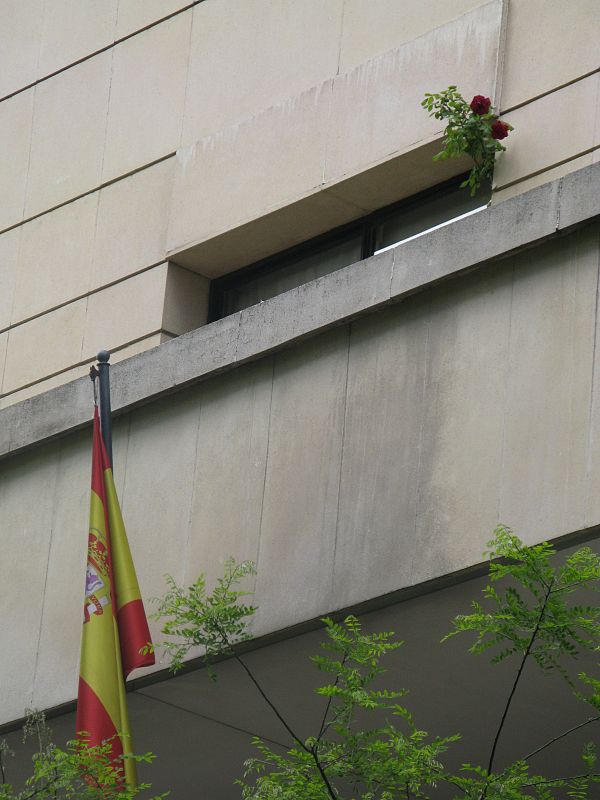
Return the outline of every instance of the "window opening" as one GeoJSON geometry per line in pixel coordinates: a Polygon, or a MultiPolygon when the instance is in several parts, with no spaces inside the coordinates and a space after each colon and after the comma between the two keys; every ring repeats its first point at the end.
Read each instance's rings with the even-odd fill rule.
{"type": "Polygon", "coordinates": [[[209,322],[232,314],[373,255],[379,253],[486,208],[491,194],[491,185],[485,186],[472,198],[460,185],[465,174],[433,188],[282,252],[212,281],[209,314],[209,322]]]}

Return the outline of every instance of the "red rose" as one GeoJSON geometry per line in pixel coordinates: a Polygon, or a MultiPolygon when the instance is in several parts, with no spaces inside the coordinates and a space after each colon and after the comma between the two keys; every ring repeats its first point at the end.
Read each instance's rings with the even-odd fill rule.
{"type": "Polygon", "coordinates": [[[492,138],[497,140],[501,140],[507,137],[510,131],[510,127],[507,123],[497,120],[492,123],[491,128],[491,132],[492,138]]]}
{"type": "Polygon", "coordinates": [[[488,113],[491,106],[491,99],[482,95],[475,95],[470,103],[470,107],[473,113],[477,115],[483,115],[488,113]]]}

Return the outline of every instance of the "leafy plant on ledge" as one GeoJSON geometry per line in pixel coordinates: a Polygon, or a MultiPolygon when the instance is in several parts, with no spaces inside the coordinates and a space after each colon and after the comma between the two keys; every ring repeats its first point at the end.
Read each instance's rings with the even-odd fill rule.
{"type": "Polygon", "coordinates": [[[499,119],[493,110],[490,98],[476,94],[469,104],[457,90],[456,86],[450,86],[441,93],[426,93],[421,105],[436,119],[448,120],[444,133],[444,148],[434,157],[435,161],[458,157],[465,153],[475,162],[468,177],[460,186],[470,188],[470,195],[474,195],[483,182],[490,181],[493,173],[496,153],[507,150],[501,141],[506,138],[513,129],[511,125],[499,119]]]}

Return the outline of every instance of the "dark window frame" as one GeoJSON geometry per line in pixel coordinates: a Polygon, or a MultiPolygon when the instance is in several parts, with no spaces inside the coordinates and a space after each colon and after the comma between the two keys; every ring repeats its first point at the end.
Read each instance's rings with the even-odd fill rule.
{"type": "Polygon", "coordinates": [[[429,188],[409,197],[379,209],[357,220],[350,222],[220,277],[211,280],[209,296],[208,323],[223,318],[226,294],[228,290],[248,283],[258,275],[264,275],[284,269],[300,258],[315,253],[324,248],[346,240],[348,236],[362,234],[361,260],[371,257],[375,252],[377,226],[399,211],[411,209],[442,193],[456,190],[469,174],[464,173],[458,176],[429,188]]]}

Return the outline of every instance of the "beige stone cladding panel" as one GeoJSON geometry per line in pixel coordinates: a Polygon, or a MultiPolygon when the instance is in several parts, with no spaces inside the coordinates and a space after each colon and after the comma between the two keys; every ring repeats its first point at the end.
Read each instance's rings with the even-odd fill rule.
{"type": "Polygon", "coordinates": [[[390,52],[367,62],[334,80],[325,181],[333,182],[410,148],[434,135],[440,128],[440,123],[426,115],[420,104],[426,92],[438,91],[453,83],[467,97],[480,93],[494,97],[502,12],[501,2],[494,0],[431,32],[390,52]]]}
{"type": "Polygon", "coordinates": [[[104,146],[110,79],[111,52],[106,52],[67,70],[35,87],[34,116],[25,216],[32,216],[70,199],[100,184],[104,146]]]}
{"type": "MultiPolygon", "coordinates": [[[[525,102],[600,67],[600,7],[597,0],[580,0],[567,4],[559,0],[510,0],[508,10],[502,105],[503,110],[525,102]]],[[[561,112],[557,107],[546,123],[545,133],[554,136],[554,125],[561,112]]]]}
{"type": "Polygon", "coordinates": [[[174,159],[169,159],[103,188],[100,192],[93,258],[93,273],[90,288],[94,289],[123,278],[138,270],[152,265],[164,260],[169,203],[171,194],[174,159]]]}
{"type": "Polygon", "coordinates": [[[415,584],[480,561],[487,542],[498,521],[503,431],[505,420],[505,392],[512,291],[512,264],[504,261],[497,269],[460,280],[447,290],[434,291],[430,310],[426,380],[424,390],[422,442],[420,455],[415,533],[411,556],[411,583],[415,584]]]}
{"type": "MultiPolygon", "coordinates": [[[[600,313],[597,306],[596,311],[597,318],[596,341],[593,357],[593,377],[592,392],[590,400],[590,430],[588,440],[587,462],[589,479],[587,488],[586,509],[586,525],[597,524],[600,520],[600,450],[598,444],[600,440],[600,350],[598,342],[598,317],[600,313]]],[[[600,255],[600,232],[596,226],[598,237],[598,251],[600,255]]]]}
{"type": "MultiPolygon", "coordinates": [[[[588,457],[593,458],[594,446],[588,451],[598,272],[598,229],[596,225],[561,240],[515,258],[514,297],[512,307],[503,464],[499,518],[529,542],[539,541],[598,523],[598,518],[586,514],[588,457]]],[[[598,492],[593,480],[588,486],[592,496],[598,492]]],[[[597,503],[592,503],[593,510],[597,513],[597,503]]]]}
{"type": "Polygon", "coordinates": [[[344,72],[369,59],[391,50],[424,34],[483,4],[482,0],[429,0],[425,3],[420,0],[375,0],[345,0],[344,7],[343,28],[340,49],[340,62],[339,71],[344,72]]]}
{"type": "Polygon", "coordinates": [[[600,149],[599,149],[565,162],[556,167],[546,170],[533,176],[509,185],[507,188],[495,190],[492,196],[492,206],[517,195],[528,191],[549,182],[565,176],[570,173],[591,165],[596,157],[596,159],[600,158],[600,149]]]}
{"type": "MultiPolygon", "coordinates": [[[[420,106],[424,92],[445,86],[454,78],[465,91],[494,93],[502,11],[500,0],[495,0],[408,44],[266,110],[245,121],[230,126],[178,151],[167,250],[172,254],[193,243],[202,242],[335,185],[343,179],[426,143],[441,132],[440,123],[428,117],[420,106]]],[[[358,203],[352,198],[354,215],[358,203]]],[[[349,208],[345,219],[353,218],[349,208]]]]}
{"type": "Polygon", "coordinates": [[[86,294],[89,288],[92,263],[92,254],[98,197],[93,193],[22,225],[21,240],[11,324],[17,323],[86,294]]]}
{"type": "Polygon", "coordinates": [[[427,366],[429,295],[425,294],[402,305],[358,321],[351,326],[347,397],[334,570],[334,593],[336,608],[410,584],[412,562],[415,544],[415,524],[421,441],[423,434],[423,396],[427,366]]]}
{"type": "MultiPolygon", "coordinates": [[[[3,332],[5,333],[0,333],[0,375],[3,376],[5,368],[6,356],[8,341],[8,332],[3,332]]],[[[0,404],[0,408],[2,407],[0,404]]]]}
{"type": "Polygon", "coordinates": [[[221,0],[206,0],[195,7],[183,139],[183,144],[188,145],[231,124],[294,96],[335,75],[338,69],[338,55],[344,0],[304,0],[300,3],[295,0],[230,0],[225,14],[221,0]]]}
{"type": "Polygon", "coordinates": [[[168,252],[194,240],[205,239],[264,214],[273,208],[285,205],[322,184],[325,162],[325,138],[332,84],[327,83],[237,126],[232,126],[189,147],[178,151],[167,246],[168,252]]]}
{"type": "Polygon", "coordinates": [[[121,43],[114,48],[110,98],[103,171],[103,180],[112,179],[174,151],[180,144],[184,105],[192,13],[182,13],[121,43]]]}
{"type": "Polygon", "coordinates": [[[113,43],[115,30],[118,0],[49,0],[44,1],[44,14],[38,70],[38,77],[44,77],[113,43]]]}
{"type": "MultiPolygon", "coordinates": [[[[257,364],[245,366],[234,372],[205,384],[199,396],[199,414],[196,429],[188,431],[190,436],[195,436],[196,460],[193,476],[194,489],[184,570],[184,580],[188,585],[204,572],[210,587],[222,574],[226,558],[257,561],[267,454],[268,450],[273,367],[271,358],[257,364]]],[[[247,578],[245,589],[254,589],[254,578],[247,578]]]]}
{"type": "Polygon", "coordinates": [[[156,267],[98,292],[90,295],[87,301],[87,310],[81,358],[86,359],[93,357],[100,349],[111,350],[161,330],[165,294],[168,272],[168,264],[161,264],[156,267]]]}
{"type": "Polygon", "coordinates": [[[0,29],[3,33],[0,51],[0,98],[5,96],[34,82],[38,75],[37,71],[44,6],[44,0],[4,0],[0,5],[0,29]],[[5,34],[10,30],[10,35],[5,34]]]}
{"type": "MultiPolygon", "coordinates": [[[[44,378],[24,389],[17,390],[0,398],[0,409],[2,409],[82,377],[88,377],[91,364],[96,360],[94,355],[87,360],[72,368],[67,369],[49,378],[44,378]]],[[[110,361],[113,365],[128,358],[154,348],[173,337],[163,332],[150,335],[117,350],[112,350],[110,361]]],[[[0,335],[0,352],[3,340],[5,348],[8,332],[0,335]]],[[[3,362],[0,357],[0,368],[3,362]]]]}
{"type": "Polygon", "coordinates": [[[53,502],[53,516],[48,522],[50,537],[44,593],[32,704],[35,708],[47,708],[73,699],[77,693],[79,650],[83,619],[83,605],[87,536],[87,512],[90,495],[91,433],[89,430],[62,441],[59,447],[44,450],[37,454],[37,459],[52,464],[57,473],[53,502]]]}
{"type": "Polygon", "coordinates": [[[15,286],[17,275],[19,248],[22,229],[16,228],[0,236],[0,330],[7,328],[10,324],[15,286]]]}
{"type": "Polygon", "coordinates": [[[119,39],[144,28],[188,5],[190,0],[118,0],[118,14],[115,38],[119,39]]]}
{"type": "MultiPolygon", "coordinates": [[[[142,593],[148,613],[156,609],[150,599],[166,591],[166,574],[182,583],[188,548],[188,534],[192,493],[194,489],[198,419],[200,412],[200,396],[196,388],[172,398],[136,411],[130,418],[128,445],[126,455],[115,461],[115,473],[123,479],[122,506],[124,519],[142,593]]],[[[151,632],[156,640],[161,640],[160,624],[151,622],[151,632]]],[[[164,667],[159,661],[157,668],[164,667]]]]}
{"type": "Polygon", "coordinates": [[[30,90],[0,102],[0,184],[2,188],[2,201],[0,205],[0,230],[19,223],[23,218],[27,181],[34,101],[34,92],[30,90]]]}
{"type": "Polygon", "coordinates": [[[9,330],[8,347],[2,387],[3,394],[10,392],[77,364],[81,357],[81,349],[86,313],[86,300],[82,299],[9,330]]]}
{"type": "MultiPolygon", "coordinates": [[[[513,125],[515,129],[506,140],[507,151],[498,158],[494,179],[496,186],[500,189],[507,185],[552,168],[564,161],[572,160],[600,144],[600,74],[596,74],[543,97],[506,115],[505,119],[513,125]]],[[[578,168],[573,163],[569,171],[578,168]]]]}
{"type": "Polygon", "coordinates": [[[207,322],[210,285],[210,281],[202,276],[173,264],[169,264],[165,292],[161,328],[168,333],[179,335],[200,327],[207,322]]]}
{"type": "Polygon", "coordinates": [[[2,534],[2,557],[0,561],[0,584],[3,588],[2,595],[3,622],[0,628],[0,673],[2,677],[2,706],[0,713],[3,721],[19,718],[32,703],[41,621],[43,597],[47,571],[49,547],[54,520],[54,503],[58,466],[58,447],[52,446],[45,450],[43,458],[38,453],[11,460],[0,467],[0,530],[2,534]]]}
{"type": "Polygon", "coordinates": [[[278,629],[321,614],[333,604],[332,583],[347,374],[348,332],[345,328],[307,342],[303,347],[276,357],[259,550],[256,601],[259,608],[256,624],[260,633],[278,629]]]}

